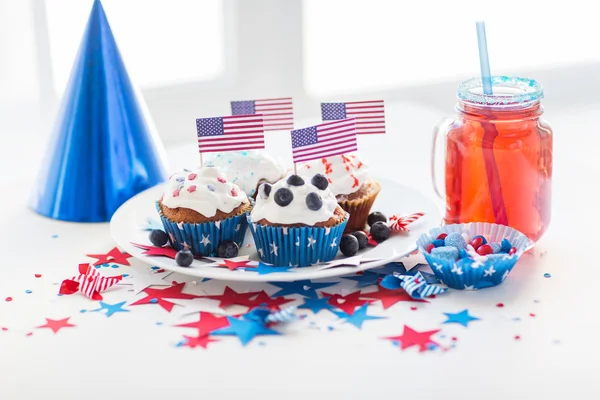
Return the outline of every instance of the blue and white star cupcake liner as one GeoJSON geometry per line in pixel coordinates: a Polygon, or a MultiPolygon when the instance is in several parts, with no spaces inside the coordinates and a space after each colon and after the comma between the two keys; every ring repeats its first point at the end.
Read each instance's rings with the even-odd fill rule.
{"type": "Polygon", "coordinates": [[[243,243],[248,224],[247,219],[247,212],[221,221],[207,222],[199,224],[178,222],[172,221],[163,216],[157,203],[157,208],[165,231],[169,236],[170,245],[177,251],[187,248],[197,257],[206,257],[217,256],[217,249],[221,241],[234,241],[237,245],[241,247],[243,243]]]}
{"type": "Polygon", "coordinates": [[[261,260],[266,263],[278,266],[287,266],[302,267],[330,261],[336,257],[339,247],[340,240],[348,221],[348,216],[340,223],[331,227],[313,227],[309,226],[299,227],[288,227],[260,225],[252,222],[249,214],[247,219],[261,260]]]}
{"type": "Polygon", "coordinates": [[[417,242],[418,249],[424,256],[437,278],[444,284],[451,288],[462,290],[473,290],[496,286],[505,280],[520,257],[531,245],[530,240],[522,233],[507,226],[490,223],[474,222],[474,223],[446,225],[435,228],[420,236],[417,242]],[[434,256],[425,249],[442,233],[449,234],[454,232],[465,234],[471,239],[478,235],[484,236],[488,242],[500,243],[506,238],[517,251],[511,255],[506,253],[492,254],[485,256],[480,256],[475,259],[468,257],[456,260],[434,256]]]}

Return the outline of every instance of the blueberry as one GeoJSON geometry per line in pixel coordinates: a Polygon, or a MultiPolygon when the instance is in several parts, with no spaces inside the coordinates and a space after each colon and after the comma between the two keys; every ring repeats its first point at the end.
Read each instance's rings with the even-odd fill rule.
{"type": "Polygon", "coordinates": [[[286,188],[280,188],[275,192],[274,199],[275,203],[282,207],[284,207],[288,205],[292,202],[294,196],[293,195],[292,191],[286,188]]]}
{"type": "Polygon", "coordinates": [[[380,221],[385,223],[386,221],[387,223],[387,217],[386,219],[385,215],[380,212],[373,212],[368,216],[368,220],[367,221],[369,226],[373,226],[375,223],[380,221]]]}
{"type": "Polygon", "coordinates": [[[384,221],[376,221],[371,227],[370,234],[371,232],[371,237],[378,243],[385,241],[389,236],[389,232],[390,234],[389,228],[384,221]]]}
{"type": "Polygon", "coordinates": [[[287,180],[288,185],[293,186],[301,186],[305,184],[305,182],[303,178],[297,175],[290,175],[288,179],[287,180]]]}
{"type": "Polygon", "coordinates": [[[322,199],[321,198],[317,193],[313,192],[310,192],[306,197],[306,204],[309,209],[315,211],[320,210],[323,205],[322,199]]]}
{"type": "Polygon", "coordinates": [[[362,231],[355,231],[357,232],[353,232],[352,235],[357,238],[359,246],[359,250],[361,250],[367,247],[368,242],[368,238],[366,234],[362,231]]]}
{"type": "Polygon", "coordinates": [[[189,267],[192,263],[194,259],[194,257],[190,250],[180,250],[176,255],[175,260],[177,264],[178,265],[184,267],[189,267]]]}
{"type": "Polygon", "coordinates": [[[436,247],[434,248],[443,247],[445,244],[444,240],[440,239],[437,239],[432,242],[432,244],[436,247]]]}
{"type": "Polygon", "coordinates": [[[328,180],[324,175],[320,174],[317,174],[311,179],[311,183],[316,187],[321,190],[326,190],[329,184],[328,180]]]}
{"type": "Polygon", "coordinates": [[[344,256],[349,257],[356,255],[359,249],[359,243],[357,238],[351,234],[347,234],[342,237],[340,241],[340,245],[339,248],[344,256]]]}
{"type": "Polygon", "coordinates": [[[223,258],[232,258],[237,257],[239,251],[239,247],[235,242],[231,241],[221,241],[219,244],[217,252],[218,252],[218,257],[223,258]]]}
{"type": "Polygon", "coordinates": [[[453,233],[448,234],[444,240],[444,245],[447,246],[452,246],[457,248],[458,249],[462,249],[466,247],[466,243],[464,239],[460,233],[456,232],[451,232],[453,233]]]}
{"type": "Polygon", "coordinates": [[[259,194],[262,199],[266,199],[269,197],[272,187],[269,183],[262,183],[259,189],[259,194]]]}
{"type": "Polygon", "coordinates": [[[154,246],[161,247],[167,244],[169,237],[167,233],[162,230],[158,229],[155,229],[150,232],[149,238],[151,242],[154,246]]]}

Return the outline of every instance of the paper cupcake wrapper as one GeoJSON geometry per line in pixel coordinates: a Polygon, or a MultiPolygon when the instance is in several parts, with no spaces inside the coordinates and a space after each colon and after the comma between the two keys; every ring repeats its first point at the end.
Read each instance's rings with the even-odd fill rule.
{"type": "Polygon", "coordinates": [[[420,236],[417,242],[418,249],[423,254],[437,278],[451,288],[462,290],[475,290],[498,285],[505,280],[520,257],[530,245],[530,240],[520,232],[507,226],[497,224],[476,222],[478,223],[457,224],[447,225],[435,228],[420,236]],[[425,248],[441,233],[449,234],[453,232],[462,233],[466,231],[471,238],[477,235],[483,235],[490,242],[500,242],[505,238],[509,240],[512,246],[518,250],[515,254],[511,255],[504,253],[489,255],[487,261],[481,262],[466,258],[455,261],[432,256],[425,248]]]}
{"type": "Polygon", "coordinates": [[[236,216],[230,217],[224,220],[212,222],[207,222],[199,224],[178,222],[172,221],[162,215],[157,202],[157,207],[165,232],[169,234],[169,241],[172,247],[178,251],[183,249],[187,246],[192,253],[197,257],[208,256],[216,256],[218,247],[221,241],[233,241],[241,247],[243,243],[247,227],[247,212],[236,216]]]}
{"type": "Polygon", "coordinates": [[[346,211],[350,214],[350,217],[346,229],[349,231],[363,230],[367,224],[367,220],[374,202],[381,189],[380,184],[376,182],[372,183],[377,186],[377,190],[369,195],[358,199],[340,201],[338,204],[346,211]]]}
{"type": "Polygon", "coordinates": [[[331,227],[289,227],[269,226],[252,223],[250,215],[248,215],[248,222],[261,260],[266,263],[278,266],[287,266],[302,267],[330,261],[336,257],[339,248],[339,244],[348,220],[348,215],[343,222],[331,227]]]}

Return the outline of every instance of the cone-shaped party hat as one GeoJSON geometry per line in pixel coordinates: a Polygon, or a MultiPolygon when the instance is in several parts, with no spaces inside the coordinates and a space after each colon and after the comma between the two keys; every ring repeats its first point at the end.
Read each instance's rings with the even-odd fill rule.
{"type": "Polygon", "coordinates": [[[95,0],[62,102],[56,122],[54,133],[32,195],[31,206],[36,212],[54,219],[82,222],[107,222],[120,205],[136,194],[166,179],[164,150],[156,133],[143,101],[133,87],[118,49],[100,1],[95,0]]]}

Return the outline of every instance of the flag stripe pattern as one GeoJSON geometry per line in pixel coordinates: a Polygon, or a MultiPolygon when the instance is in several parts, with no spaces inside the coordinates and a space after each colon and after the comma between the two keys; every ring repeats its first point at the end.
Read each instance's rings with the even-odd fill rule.
{"type": "Polygon", "coordinates": [[[414,276],[404,275],[399,276],[401,286],[412,298],[417,299],[422,299],[430,296],[435,295],[446,292],[449,289],[433,284],[428,284],[426,280],[419,271],[414,276]]]}
{"type": "Polygon", "coordinates": [[[357,150],[356,127],[355,120],[352,118],[337,121],[329,122],[306,128],[291,131],[292,140],[293,160],[294,163],[307,161],[315,159],[348,153],[357,150]]]}
{"type": "Polygon", "coordinates": [[[349,118],[356,118],[357,134],[386,134],[385,123],[384,100],[376,100],[372,101],[351,102],[339,103],[321,103],[322,121],[337,120],[349,118]]]}
{"type": "Polygon", "coordinates": [[[412,223],[424,216],[424,213],[415,213],[403,217],[399,217],[395,215],[391,216],[388,224],[389,228],[394,231],[408,232],[410,230],[406,227],[412,223]]]}
{"type": "Polygon", "coordinates": [[[286,98],[282,98],[242,101],[232,101],[231,104],[232,115],[263,114],[264,127],[265,131],[284,130],[290,130],[294,128],[293,102],[291,97],[286,98]]]}
{"type": "Polygon", "coordinates": [[[196,120],[198,139],[198,145],[200,153],[207,152],[216,152],[238,150],[264,149],[264,131],[263,116],[259,114],[242,115],[207,118],[201,118],[196,120]]]}
{"type": "MultiPolygon", "coordinates": [[[[79,269],[80,275],[70,278],[70,281],[78,284],[78,291],[82,293],[89,298],[96,300],[102,300],[100,293],[115,285],[122,280],[122,276],[108,277],[102,276],[94,267],[89,264],[80,264],[79,269]]],[[[60,292],[63,294],[70,294],[74,292],[60,292]]]]}

